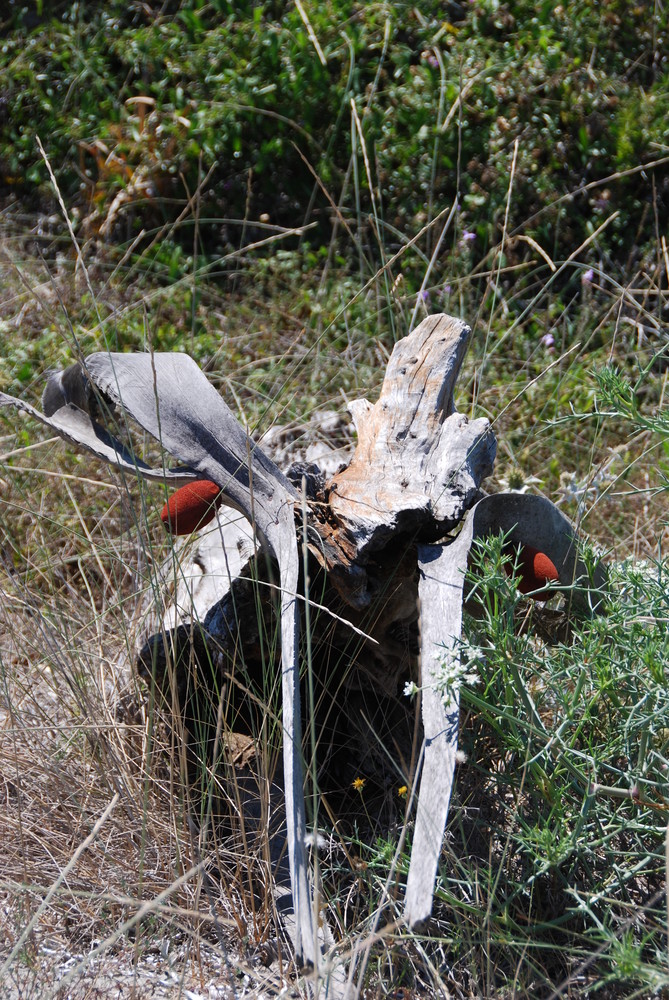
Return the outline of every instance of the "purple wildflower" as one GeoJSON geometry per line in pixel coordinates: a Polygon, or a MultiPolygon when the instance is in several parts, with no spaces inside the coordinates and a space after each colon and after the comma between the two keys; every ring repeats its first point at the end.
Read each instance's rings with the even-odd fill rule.
{"type": "Polygon", "coordinates": [[[462,234],[462,242],[465,243],[473,241],[476,239],[476,235],[473,231],[464,230],[462,234]]]}
{"type": "Polygon", "coordinates": [[[540,343],[545,347],[549,349],[553,348],[555,344],[555,339],[552,333],[549,332],[542,337],[540,343]]]}
{"type": "Polygon", "coordinates": [[[585,272],[584,272],[581,278],[581,281],[583,285],[591,284],[593,280],[594,276],[594,269],[590,268],[585,272]]]}

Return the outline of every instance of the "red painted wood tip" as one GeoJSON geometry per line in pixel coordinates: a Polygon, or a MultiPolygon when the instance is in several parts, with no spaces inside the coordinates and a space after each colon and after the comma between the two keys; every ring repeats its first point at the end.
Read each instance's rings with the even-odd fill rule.
{"type": "MultiPolygon", "coordinates": [[[[546,554],[528,545],[522,545],[519,552],[517,570],[519,574],[518,589],[523,595],[548,587],[551,583],[559,583],[559,574],[554,564],[546,554]]],[[[505,565],[510,575],[513,571],[513,563],[506,563],[505,565]]],[[[537,597],[546,599],[549,595],[545,590],[543,595],[537,595],[537,597]]]]}
{"type": "Polygon", "coordinates": [[[204,526],[214,518],[221,492],[220,488],[216,483],[206,480],[200,480],[189,483],[177,490],[171,495],[161,511],[161,519],[167,531],[176,535],[187,535],[204,526]]]}

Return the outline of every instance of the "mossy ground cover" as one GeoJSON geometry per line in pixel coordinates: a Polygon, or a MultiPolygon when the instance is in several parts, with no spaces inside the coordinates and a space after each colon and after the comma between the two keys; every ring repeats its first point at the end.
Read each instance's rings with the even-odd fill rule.
{"type": "MultiPolygon", "coordinates": [[[[337,936],[364,956],[355,973],[367,995],[552,996],[647,996],[668,990],[664,851],[668,790],[666,491],[669,457],[666,417],[669,160],[666,15],[653,4],[399,3],[43,3],[10,4],[0,15],[0,295],[0,386],[36,402],[45,372],[93,350],[185,350],[192,354],[252,431],[295,421],[378,389],[392,344],[428,311],[461,314],[475,329],[457,400],[462,412],[492,419],[498,439],[498,465],[489,486],[540,489],[580,523],[611,564],[612,597],[606,618],[576,624],[571,642],[538,640],[517,624],[528,611],[500,565],[500,549],[481,554],[480,614],[468,622],[468,650],[481,681],[463,692],[462,742],[468,759],[460,769],[430,935],[410,937],[392,923],[393,869],[400,884],[408,855],[396,851],[401,830],[376,829],[360,791],[359,842],[351,837],[322,864],[337,936]]],[[[10,951],[122,782],[132,815],[112,813],[108,846],[92,848],[45,907],[7,973],[41,997],[51,934],[84,958],[99,939],[139,964],[162,941],[181,942],[190,976],[200,940],[222,945],[204,898],[214,885],[226,941],[259,984],[271,920],[271,899],[248,889],[243,856],[221,849],[208,882],[185,880],[133,928],[139,905],[176,885],[197,859],[175,747],[157,753],[165,734],[146,717],[137,683],[117,669],[132,648],[146,604],[162,600],[156,574],[168,551],[158,516],[164,497],[159,487],[126,486],[31,426],[2,419],[2,767],[7,808],[4,928],[10,951]]],[[[262,973],[279,990],[282,972],[262,973]]]]}

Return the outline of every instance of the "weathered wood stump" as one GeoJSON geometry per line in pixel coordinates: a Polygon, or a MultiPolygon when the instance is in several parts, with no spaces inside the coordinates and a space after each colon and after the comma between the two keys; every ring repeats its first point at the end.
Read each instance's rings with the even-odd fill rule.
{"type": "Polygon", "coordinates": [[[139,665],[154,676],[177,676],[186,734],[205,731],[205,755],[220,738],[220,723],[255,734],[267,728],[267,678],[281,677],[282,771],[297,956],[307,965],[321,966],[307,860],[301,703],[309,695],[309,730],[317,734],[317,748],[307,743],[310,771],[314,752],[321,796],[344,799],[354,773],[375,774],[376,761],[394,759],[405,774],[412,755],[415,707],[401,694],[407,680],[421,688],[422,728],[414,786],[418,788],[415,835],[403,909],[409,926],[428,919],[454,774],[458,724],[458,681],[444,685],[444,676],[459,659],[464,573],[473,536],[505,530],[514,543],[530,545],[549,555],[563,584],[584,610],[595,608],[604,575],[588,570],[578,556],[575,531],[565,517],[544,498],[513,495],[482,496],[480,485],[493,468],[496,443],[487,419],[471,420],[454,410],[454,390],[471,332],[463,321],[442,315],[430,317],[394,347],[378,402],[357,401],[351,408],[358,438],[351,462],[329,479],[312,465],[297,465],[283,473],[247,435],[193,361],[182,354],[93,354],[80,366],[52,378],[45,394],[45,413],[1,393],[0,404],[19,407],[99,457],[131,473],[177,483],[207,478],[220,486],[225,501],[244,518],[221,517],[202,544],[200,562],[206,583],[178,591],[174,608],[143,646],[139,665]],[[149,468],[98,423],[110,406],[134,419],[184,465],[177,469],[149,468]],[[204,719],[195,691],[215,691],[213,718],[204,719]],[[280,644],[271,640],[279,620],[280,644]]]}

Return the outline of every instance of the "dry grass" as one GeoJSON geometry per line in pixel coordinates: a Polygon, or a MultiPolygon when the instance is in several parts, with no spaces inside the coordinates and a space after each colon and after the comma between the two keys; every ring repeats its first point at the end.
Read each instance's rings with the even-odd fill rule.
{"type": "MultiPolygon", "coordinates": [[[[10,996],[127,996],[134,983],[140,995],[183,995],[187,986],[197,993],[213,981],[225,997],[229,977],[235,982],[250,955],[250,980],[270,978],[254,953],[262,948],[266,927],[253,927],[237,859],[202,851],[195,828],[189,823],[187,793],[180,778],[180,756],[154,714],[131,669],[148,597],[138,580],[138,568],[150,561],[134,527],[123,526],[119,487],[104,491],[117,497],[106,510],[92,484],[76,479],[59,478],[15,500],[22,487],[6,487],[5,540],[21,532],[22,562],[6,543],[0,590],[0,657],[2,684],[0,739],[2,878],[2,981],[10,996]],[[234,973],[226,968],[227,952],[234,956],[234,973]],[[116,977],[124,989],[114,994],[116,977]]],[[[23,474],[16,481],[34,483],[37,477],[23,474]]]]}

